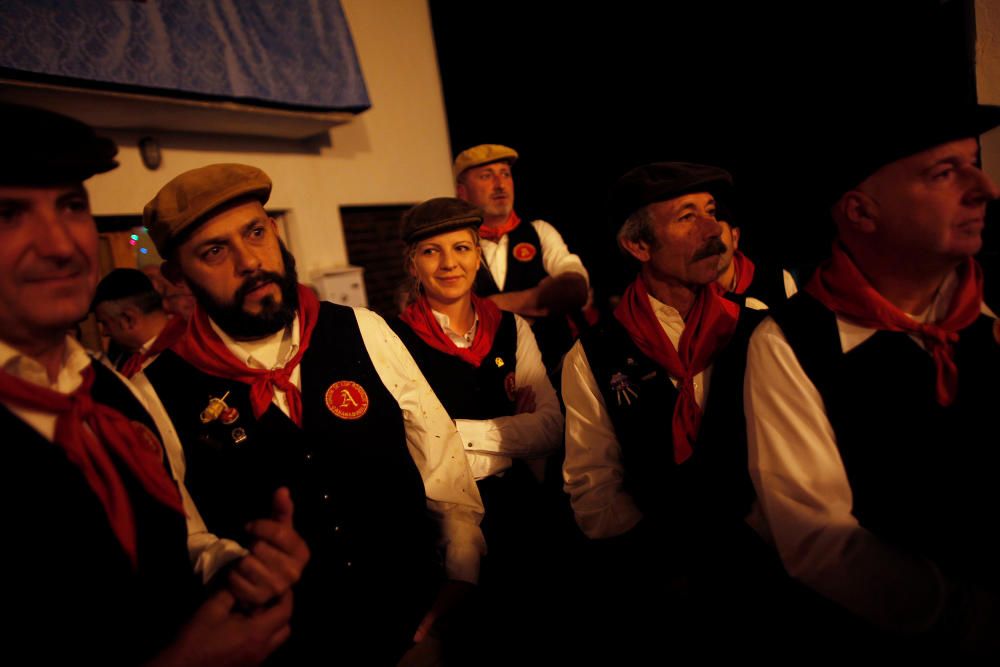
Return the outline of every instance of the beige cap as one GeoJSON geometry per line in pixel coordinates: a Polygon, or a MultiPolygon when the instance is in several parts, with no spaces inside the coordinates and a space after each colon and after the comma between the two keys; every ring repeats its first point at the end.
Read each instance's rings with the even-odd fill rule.
{"type": "Polygon", "coordinates": [[[186,230],[192,230],[211,214],[230,202],[245,198],[256,199],[263,204],[268,200],[272,185],[270,178],[259,168],[240,164],[224,163],[210,165],[182,173],[166,184],[144,208],[143,223],[161,256],[165,258],[173,247],[175,240],[186,230]]]}
{"type": "Polygon", "coordinates": [[[460,153],[456,158],[453,165],[453,176],[456,181],[461,174],[468,169],[475,167],[500,161],[507,161],[513,164],[519,157],[515,150],[506,146],[494,144],[482,144],[470,148],[460,153]]]}

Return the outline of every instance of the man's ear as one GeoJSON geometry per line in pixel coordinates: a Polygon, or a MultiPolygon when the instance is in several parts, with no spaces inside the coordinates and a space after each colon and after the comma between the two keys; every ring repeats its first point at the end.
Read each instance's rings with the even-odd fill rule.
{"type": "Polygon", "coordinates": [[[735,250],[739,248],[740,230],[738,227],[731,227],[731,234],[733,245],[733,249],[735,250]]]}
{"type": "Polygon", "coordinates": [[[855,232],[869,234],[876,230],[879,209],[878,203],[869,195],[859,190],[851,190],[844,194],[833,207],[833,216],[836,223],[855,232]]]}
{"type": "Polygon", "coordinates": [[[123,331],[130,331],[136,327],[142,312],[135,306],[130,305],[123,308],[118,316],[120,325],[123,331]]]}
{"type": "Polygon", "coordinates": [[[642,240],[636,241],[622,238],[620,242],[621,247],[632,256],[640,262],[647,262],[650,258],[650,248],[648,243],[642,240]]]}
{"type": "Polygon", "coordinates": [[[466,185],[460,181],[456,183],[456,192],[457,198],[468,201],[468,191],[466,185]]]}

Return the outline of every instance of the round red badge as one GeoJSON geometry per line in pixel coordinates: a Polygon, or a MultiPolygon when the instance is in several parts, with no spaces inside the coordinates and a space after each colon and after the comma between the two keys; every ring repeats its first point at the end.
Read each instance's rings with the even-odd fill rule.
{"type": "Polygon", "coordinates": [[[515,259],[524,262],[530,261],[537,255],[537,250],[535,246],[527,242],[523,242],[516,245],[513,249],[512,253],[515,259]]]}
{"type": "Polygon", "coordinates": [[[361,418],[367,411],[369,404],[369,400],[365,391],[360,385],[352,381],[338,381],[331,385],[326,392],[325,401],[328,408],[334,415],[343,419],[352,420],[361,418]]]}
{"type": "Polygon", "coordinates": [[[514,401],[516,396],[515,394],[516,388],[514,372],[509,372],[504,379],[504,388],[508,398],[510,401],[514,401]]]}

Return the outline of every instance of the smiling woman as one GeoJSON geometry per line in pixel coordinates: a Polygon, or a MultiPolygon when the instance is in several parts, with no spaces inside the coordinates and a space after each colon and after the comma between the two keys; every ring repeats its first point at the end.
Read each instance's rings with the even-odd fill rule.
{"type": "Polygon", "coordinates": [[[403,216],[402,237],[407,246],[406,268],[414,280],[410,303],[400,318],[390,322],[459,429],[469,463],[487,511],[482,526],[489,550],[481,578],[484,618],[493,618],[480,624],[491,632],[501,631],[497,624],[523,616],[526,610],[515,605],[530,597],[524,588],[539,573],[538,546],[546,541],[537,516],[542,513],[539,485],[532,472],[544,465],[544,458],[560,445],[563,421],[555,393],[548,379],[530,325],[513,313],[501,311],[492,301],[475,295],[473,284],[482,259],[477,230],[483,221],[481,210],[466,201],[440,197],[414,207],[403,216]],[[534,563],[533,571],[524,571],[525,563],[534,563]]]}

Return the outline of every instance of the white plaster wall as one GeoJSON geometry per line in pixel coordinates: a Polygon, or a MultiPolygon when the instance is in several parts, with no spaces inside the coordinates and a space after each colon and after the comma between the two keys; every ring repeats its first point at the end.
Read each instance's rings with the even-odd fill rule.
{"type": "MultiPolygon", "coordinates": [[[[1000,105],[1000,0],[975,0],[976,20],[976,67],[977,95],[980,103],[987,104],[1000,105]]],[[[981,146],[983,166],[995,181],[1000,183],[1000,128],[995,128],[982,138],[981,146]]]]}
{"type": "Polygon", "coordinates": [[[137,214],[163,184],[185,170],[216,162],[239,162],[257,165],[270,175],[275,185],[269,207],[289,210],[289,243],[297,258],[301,276],[308,278],[313,272],[346,265],[347,257],[338,207],[359,204],[403,204],[452,193],[447,124],[427,0],[341,0],[353,35],[373,107],[346,125],[334,128],[328,136],[306,142],[174,133],[154,133],[161,143],[162,167],[150,172],[141,163],[136,145],[141,134],[130,132],[105,132],[119,142],[121,168],[88,181],[94,214],[137,214]]]}

